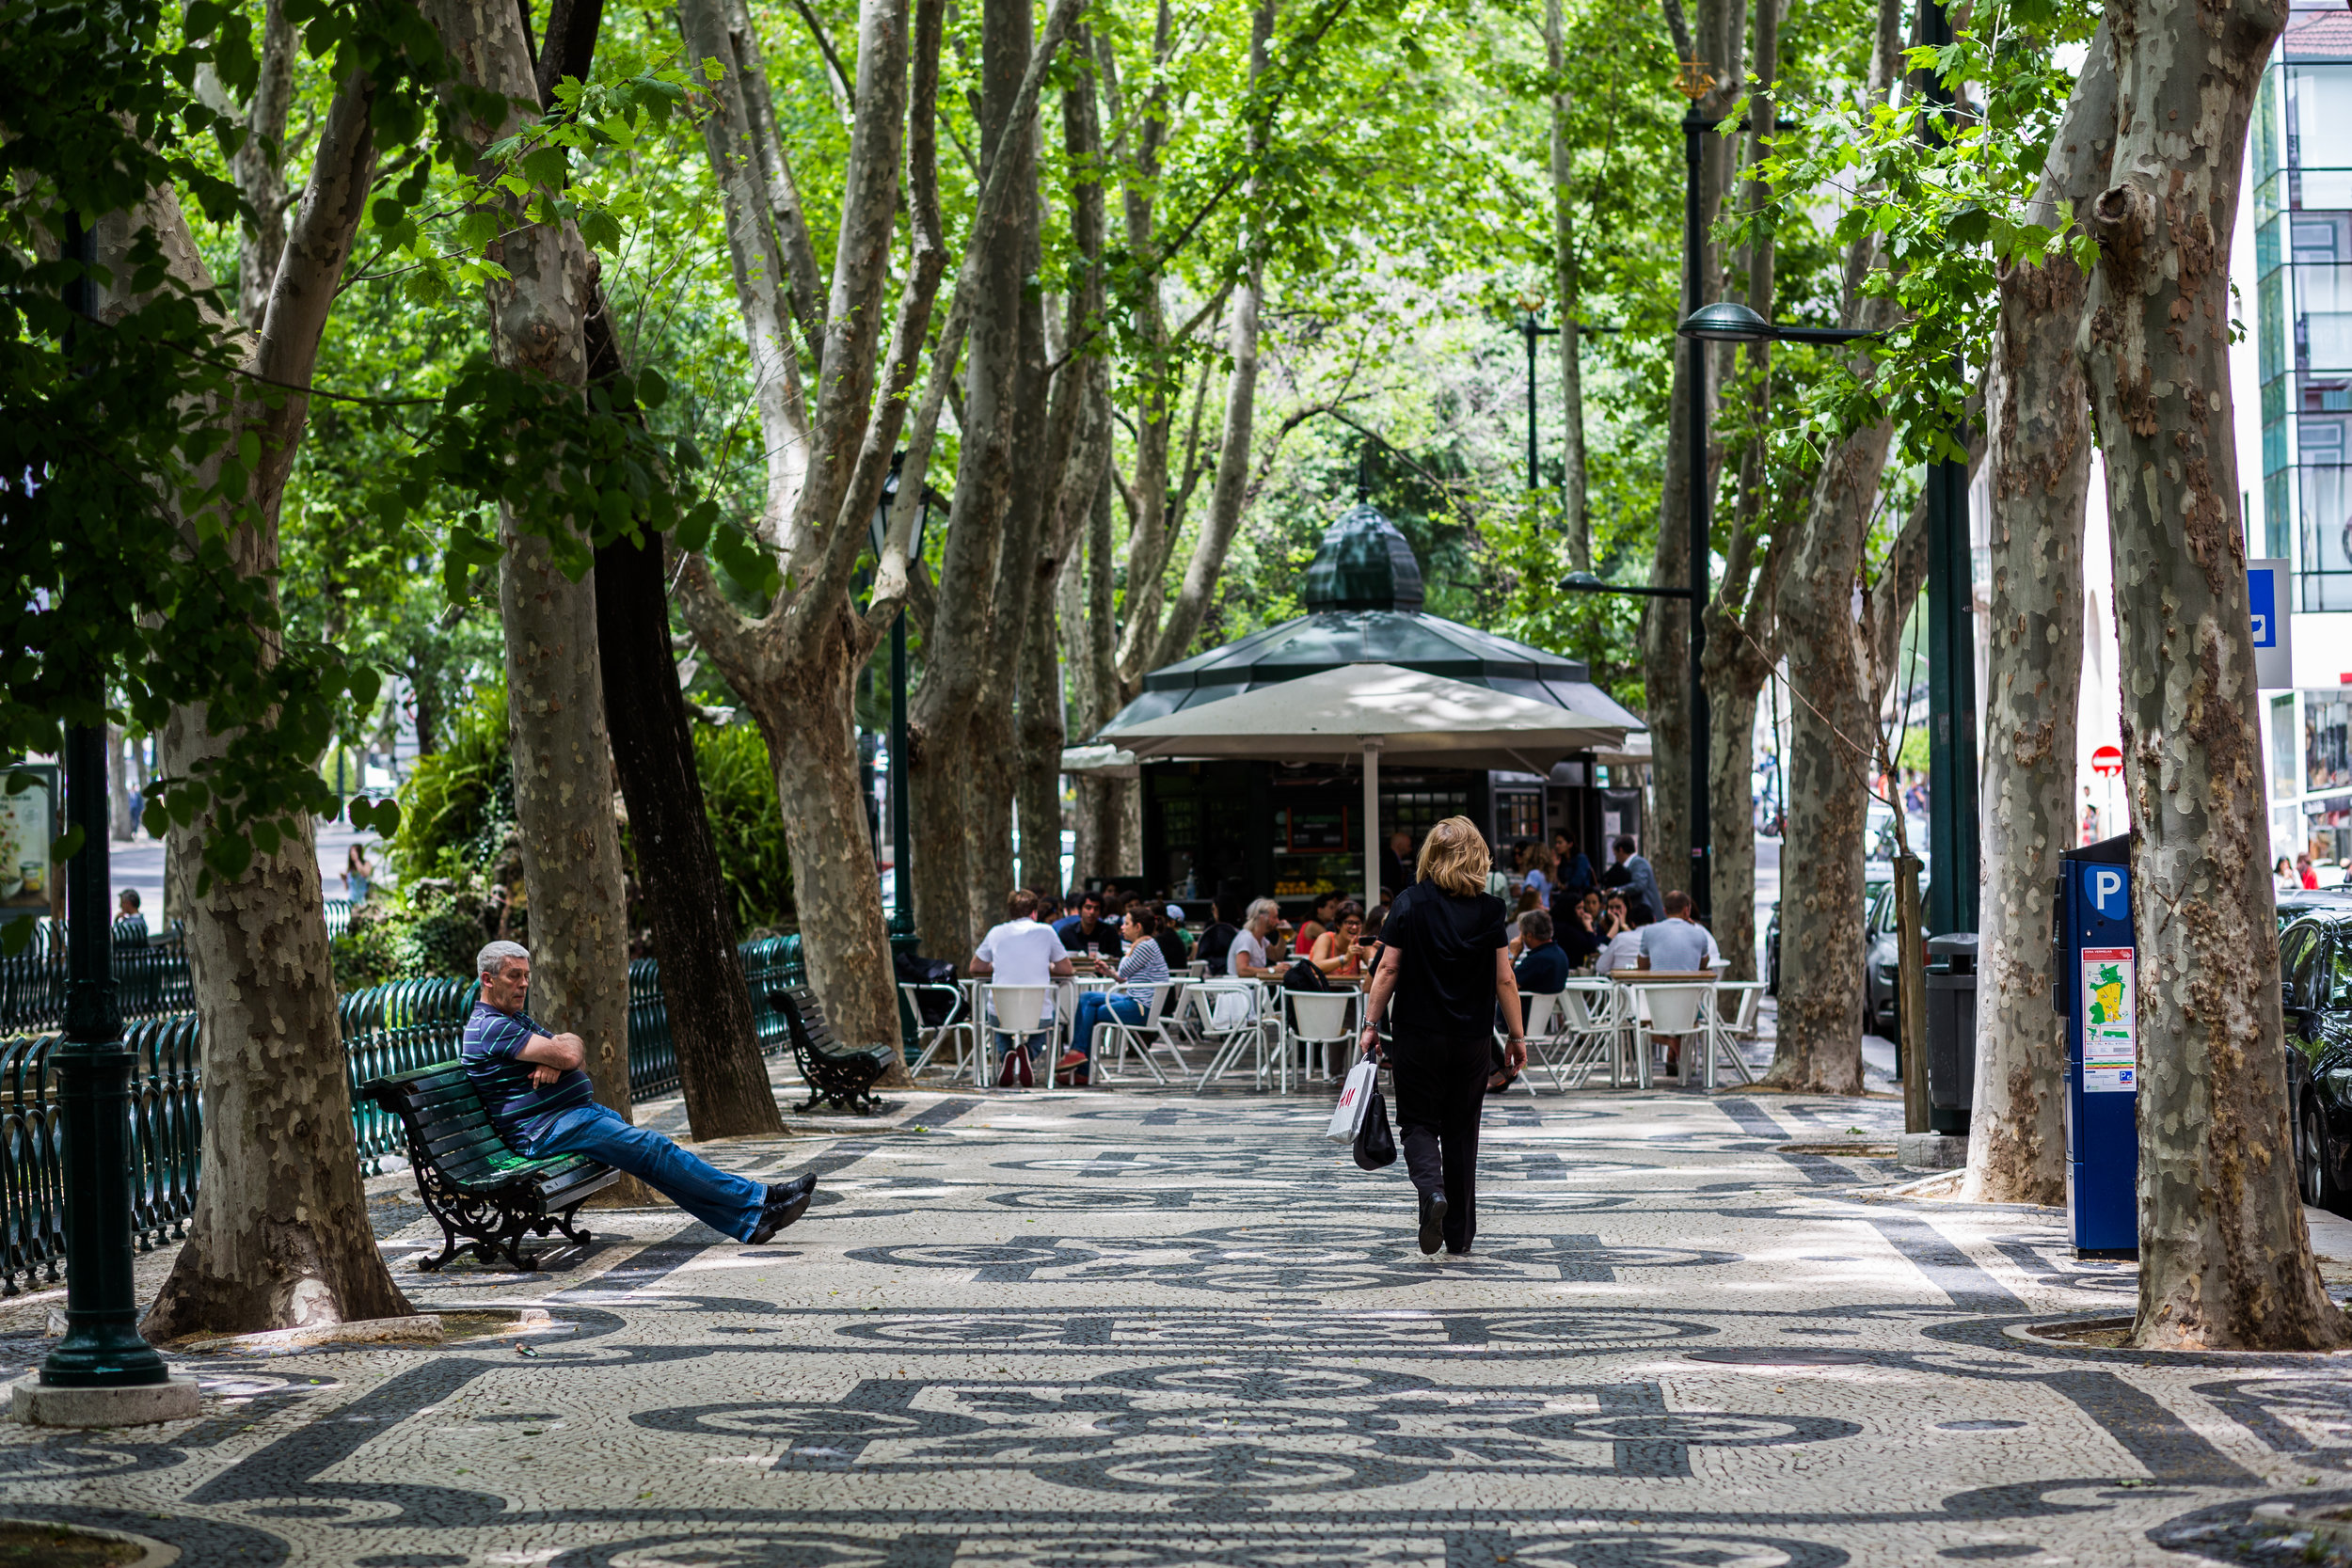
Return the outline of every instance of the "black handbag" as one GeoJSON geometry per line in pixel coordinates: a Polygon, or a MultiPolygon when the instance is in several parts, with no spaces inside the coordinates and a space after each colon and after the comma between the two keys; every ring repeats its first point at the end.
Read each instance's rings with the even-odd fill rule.
{"type": "Polygon", "coordinates": [[[1382,1096],[1375,1084],[1363,1119],[1353,1145],[1354,1159],[1359,1167],[1369,1172],[1385,1167],[1396,1162],[1398,1151],[1382,1096]]]}

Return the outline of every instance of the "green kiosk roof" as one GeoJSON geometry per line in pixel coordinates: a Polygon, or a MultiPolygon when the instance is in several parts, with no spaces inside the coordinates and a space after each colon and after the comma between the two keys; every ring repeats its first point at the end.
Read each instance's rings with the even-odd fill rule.
{"type": "Polygon", "coordinates": [[[1585,664],[1424,612],[1422,577],[1408,543],[1376,508],[1359,502],[1330,526],[1306,576],[1304,595],[1311,613],[1149,673],[1140,695],[1101,728],[1097,739],[1115,744],[1120,728],[1231,696],[1350,664],[1385,664],[1454,678],[1640,730],[1645,722],[1592,683],[1585,664]]]}

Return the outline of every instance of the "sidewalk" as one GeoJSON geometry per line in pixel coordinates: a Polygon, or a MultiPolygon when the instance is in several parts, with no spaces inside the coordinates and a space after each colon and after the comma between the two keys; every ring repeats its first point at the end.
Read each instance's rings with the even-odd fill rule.
{"type": "MultiPolygon", "coordinates": [[[[1365,1175],[1322,1136],[1327,1099],[1122,1091],[900,1094],[884,1118],[803,1121],[802,1137],[730,1140],[705,1152],[759,1178],[813,1168],[823,1187],[808,1217],[765,1248],[739,1247],[665,1210],[593,1212],[594,1247],[548,1251],[537,1275],[413,1268],[431,1229],[391,1177],[372,1207],[393,1270],[421,1309],[545,1307],[554,1323],[518,1355],[513,1333],[437,1346],[183,1357],[209,1388],[204,1418],[163,1429],[56,1435],[0,1426],[0,1515],[97,1523],[179,1547],[186,1563],[490,1565],[1378,1564],[1540,1568],[1702,1563],[1791,1568],[2010,1560],[2116,1564],[2303,1558],[2256,1503],[2352,1502],[2339,1431],[2352,1415],[2352,1368],[2326,1357],[2152,1355],[2019,1336],[2022,1323],[2128,1312],[2132,1266],[2074,1259],[2055,1212],[1887,1198],[1905,1171],[1823,1146],[1864,1144],[1899,1125],[1896,1101],[1624,1092],[1488,1101],[1477,1248],[1468,1259],[1420,1256],[1401,1169],[1365,1175]]],[[[0,1345],[12,1370],[40,1353],[16,1315],[0,1345]]]]}

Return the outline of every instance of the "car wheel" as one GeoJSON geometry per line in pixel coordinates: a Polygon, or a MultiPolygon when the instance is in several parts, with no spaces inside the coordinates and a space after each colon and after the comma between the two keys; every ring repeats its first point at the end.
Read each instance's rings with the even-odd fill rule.
{"type": "Polygon", "coordinates": [[[2344,1200],[2344,1188],[2335,1180],[2328,1155],[2322,1110],[2316,1096],[2305,1099],[2299,1119],[2298,1173],[2303,1201],[2312,1206],[2332,1210],[2344,1200]]]}

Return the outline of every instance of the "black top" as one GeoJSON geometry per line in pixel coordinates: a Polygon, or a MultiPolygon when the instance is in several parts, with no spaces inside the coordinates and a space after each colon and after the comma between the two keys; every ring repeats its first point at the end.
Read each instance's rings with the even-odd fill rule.
{"type": "Polygon", "coordinates": [[[1207,927],[1202,933],[1195,950],[1198,959],[1207,965],[1209,974],[1214,976],[1227,975],[1230,952],[1239,929],[1232,924],[1221,920],[1207,927]]]}
{"type": "Polygon", "coordinates": [[[1168,968],[1171,974],[1184,969],[1188,961],[1185,945],[1181,932],[1175,929],[1164,927],[1154,935],[1153,939],[1161,948],[1168,968]]]}
{"type": "Polygon", "coordinates": [[[1486,1034],[1495,1005],[1495,952],[1507,944],[1504,901],[1491,895],[1451,895],[1432,882],[1418,882],[1399,895],[1382,929],[1382,941],[1399,951],[1400,970],[1392,1015],[1399,1037],[1417,1036],[1456,1038],[1486,1034]]]}
{"type": "Polygon", "coordinates": [[[1556,942],[1571,964],[1583,958],[1598,952],[1605,944],[1597,933],[1585,926],[1581,920],[1571,915],[1558,923],[1556,942]]]}

